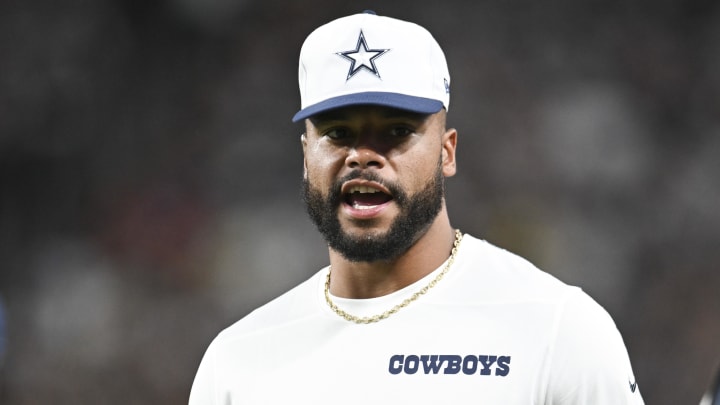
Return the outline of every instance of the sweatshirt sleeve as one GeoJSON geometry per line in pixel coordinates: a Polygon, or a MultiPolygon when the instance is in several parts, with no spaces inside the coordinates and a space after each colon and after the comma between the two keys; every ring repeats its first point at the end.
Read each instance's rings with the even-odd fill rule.
{"type": "Polygon", "coordinates": [[[216,405],[214,388],[215,384],[214,350],[215,344],[214,341],[208,348],[202,359],[191,388],[189,400],[189,405],[216,405]]]}
{"type": "Polygon", "coordinates": [[[599,404],[628,405],[640,405],[644,403],[632,370],[628,354],[621,335],[609,314],[582,290],[576,289],[568,298],[562,310],[557,327],[555,342],[551,350],[551,360],[547,404],[558,405],[594,405],[599,404]]]}

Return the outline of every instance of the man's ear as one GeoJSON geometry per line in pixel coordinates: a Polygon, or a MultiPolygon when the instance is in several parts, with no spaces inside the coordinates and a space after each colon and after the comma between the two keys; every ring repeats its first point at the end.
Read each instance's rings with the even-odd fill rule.
{"type": "Polygon", "coordinates": [[[301,134],[301,142],[303,153],[303,178],[307,180],[307,165],[306,158],[307,138],[306,134],[305,132],[301,134]]]}
{"type": "Polygon", "coordinates": [[[456,161],[457,131],[453,128],[447,129],[442,138],[442,172],[445,177],[451,177],[455,175],[456,171],[456,161]]]}

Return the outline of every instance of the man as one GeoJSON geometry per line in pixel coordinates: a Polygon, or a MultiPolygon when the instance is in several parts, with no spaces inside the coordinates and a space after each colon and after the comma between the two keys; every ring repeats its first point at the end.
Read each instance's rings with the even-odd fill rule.
{"type": "Polygon", "coordinates": [[[446,404],[450,403],[513,404],[643,404],[622,339],[609,315],[580,289],[566,285],[514,255],[452,228],[444,200],[444,178],[456,174],[457,131],[446,128],[450,80],[443,52],[430,33],[417,25],[367,12],[332,21],[310,34],[301,49],[299,75],[302,108],[293,119],[304,122],[306,131],[301,138],[304,155],[304,195],[309,214],[328,243],[330,265],[299,286],[262,307],[221,333],[212,343],[202,361],[190,395],[190,404],[446,404]]]}

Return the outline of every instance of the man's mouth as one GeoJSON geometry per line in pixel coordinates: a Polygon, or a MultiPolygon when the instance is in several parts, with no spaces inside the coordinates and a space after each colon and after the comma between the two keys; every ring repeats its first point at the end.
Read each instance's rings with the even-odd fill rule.
{"type": "Polygon", "coordinates": [[[353,208],[358,210],[369,209],[386,203],[392,200],[392,196],[372,186],[362,185],[355,185],[348,188],[348,189],[344,194],[344,202],[353,208]]]}

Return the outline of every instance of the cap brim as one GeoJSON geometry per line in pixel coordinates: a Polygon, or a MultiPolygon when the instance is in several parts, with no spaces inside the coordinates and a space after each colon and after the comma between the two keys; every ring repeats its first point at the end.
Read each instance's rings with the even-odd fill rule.
{"type": "Polygon", "coordinates": [[[440,111],[443,107],[442,101],[427,98],[410,96],[403,94],[383,92],[365,92],[363,93],[349,94],[328,99],[304,108],[295,114],[292,121],[297,122],[322,112],[342,107],[357,105],[376,105],[395,108],[423,114],[432,114],[440,111]]]}

